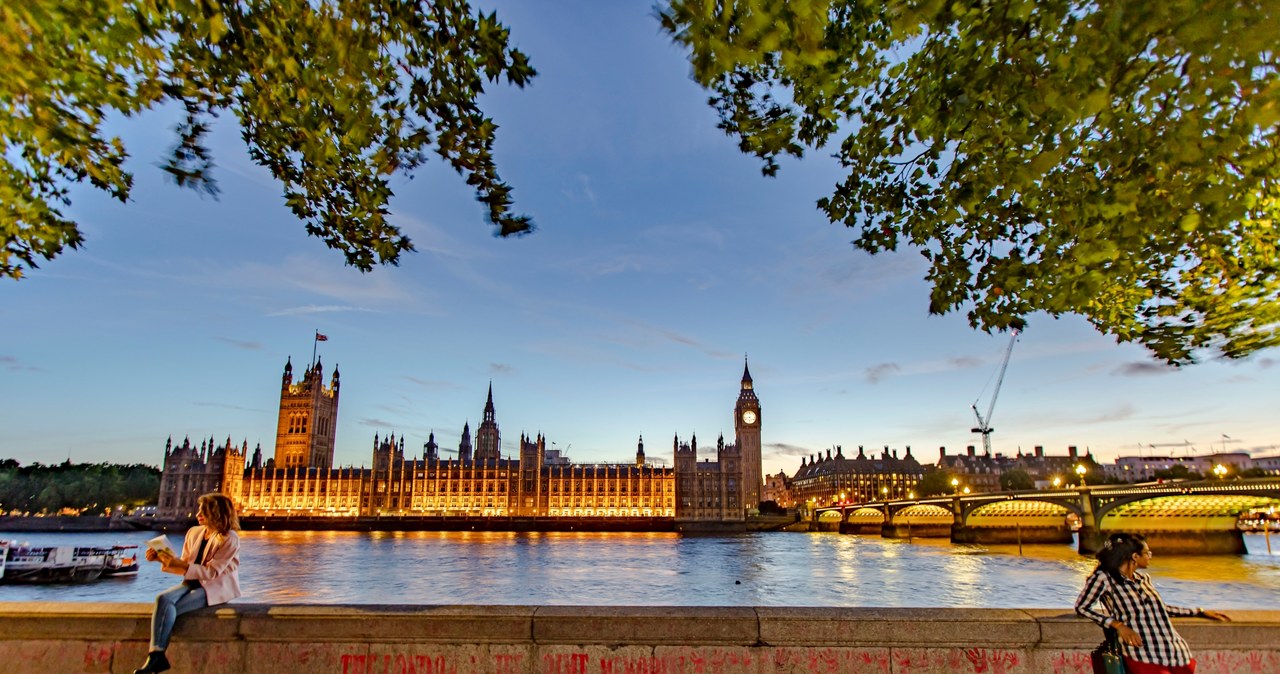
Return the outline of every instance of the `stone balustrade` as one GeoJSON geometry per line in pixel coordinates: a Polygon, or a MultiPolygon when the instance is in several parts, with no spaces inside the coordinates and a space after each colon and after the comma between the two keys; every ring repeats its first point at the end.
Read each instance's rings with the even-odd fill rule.
{"type": "MultiPolygon", "coordinates": [[[[181,617],[169,653],[175,673],[242,674],[256,673],[409,674],[933,674],[964,672],[995,674],[1089,674],[1089,652],[1101,639],[1100,629],[1067,610],[706,607],[437,606],[335,606],[231,604],[181,617]]],[[[101,603],[0,603],[0,658],[10,671],[56,673],[129,673],[143,662],[147,648],[150,605],[101,603]]],[[[1190,618],[1175,621],[1197,656],[1200,674],[1280,673],[1280,611],[1234,611],[1231,624],[1190,618]]]]}

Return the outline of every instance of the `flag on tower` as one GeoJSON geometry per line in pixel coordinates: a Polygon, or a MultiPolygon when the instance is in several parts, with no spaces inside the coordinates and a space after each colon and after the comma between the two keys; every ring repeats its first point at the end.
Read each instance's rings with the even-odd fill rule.
{"type": "Polygon", "coordinates": [[[316,341],[327,341],[328,337],[325,335],[317,332],[315,337],[316,341]]]}

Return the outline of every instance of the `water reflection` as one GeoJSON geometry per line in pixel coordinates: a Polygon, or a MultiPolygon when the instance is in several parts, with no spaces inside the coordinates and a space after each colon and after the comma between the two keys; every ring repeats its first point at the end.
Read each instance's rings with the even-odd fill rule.
{"type": "MultiPolygon", "coordinates": [[[[782,533],[692,537],[658,533],[604,534],[581,532],[535,533],[483,532],[255,532],[244,532],[241,577],[246,602],[330,604],[334,603],[445,604],[824,606],[967,606],[1005,608],[1069,608],[1094,562],[1067,545],[1024,545],[1021,557],[1016,546],[953,545],[942,539],[887,540],[874,536],[782,533]]],[[[1151,569],[1166,600],[1173,604],[1239,608],[1270,608],[1280,604],[1280,554],[1233,557],[1169,557],[1158,552],[1151,569]]],[[[0,601],[151,601],[155,593],[178,580],[149,564],[137,578],[80,585],[0,586],[0,601]]],[[[21,538],[44,544],[141,543],[154,534],[140,532],[125,534],[30,534],[21,538]]],[[[1265,551],[1264,541],[1250,542],[1251,549],[1265,551]]]]}

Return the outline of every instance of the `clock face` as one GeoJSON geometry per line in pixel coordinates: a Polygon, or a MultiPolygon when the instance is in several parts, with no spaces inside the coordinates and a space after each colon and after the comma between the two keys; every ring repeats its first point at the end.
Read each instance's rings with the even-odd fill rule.
{"type": "Polygon", "coordinates": [[[742,415],[743,422],[748,425],[751,425],[755,423],[757,419],[757,416],[755,412],[751,410],[746,410],[742,415]]]}

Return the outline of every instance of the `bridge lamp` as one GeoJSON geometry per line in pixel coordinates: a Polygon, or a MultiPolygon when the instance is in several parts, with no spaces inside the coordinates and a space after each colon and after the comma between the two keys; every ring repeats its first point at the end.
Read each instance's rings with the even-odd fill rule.
{"type": "Polygon", "coordinates": [[[1218,464],[1213,468],[1213,472],[1218,479],[1223,479],[1228,471],[1228,469],[1223,464],[1218,464]]]}
{"type": "Polygon", "coordinates": [[[882,494],[886,496],[887,497],[889,491],[888,487],[882,487],[882,494]]]}
{"type": "Polygon", "coordinates": [[[953,488],[953,493],[957,491],[958,491],[959,482],[958,478],[953,478],[951,481],[951,485],[953,488]]]}
{"type": "Polygon", "coordinates": [[[963,488],[962,492],[965,494],[969,494],[970,492],[970,488],[967,486],[963,488]]]}
{"type": "Polygon", "coordinates": [[[1078,464],[1075,468],[1075,472],[1080,476],[1081,486],[1085,486],[1085,475],[1088,469],[1082,464],[1078,464]]]}
{"type": "Polygon", "coordinates": [[[1061,483],[1061,478],[1057,476],[1054,476],[1052,482],[1053,486],[1056,488],[1060,487],[1061,483]]]}
{"type": "Polygon", "coordinates": [[[908,498],[913,499],[915,498],[915,494],[914,491],[908,491],[908,498]]]}

